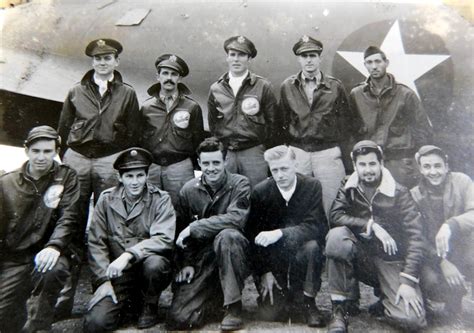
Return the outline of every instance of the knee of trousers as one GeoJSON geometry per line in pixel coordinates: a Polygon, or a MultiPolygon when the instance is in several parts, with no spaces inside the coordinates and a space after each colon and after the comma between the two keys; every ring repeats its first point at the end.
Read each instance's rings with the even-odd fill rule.
{"type": "Polygon", "coordinates": [[[165,276],[171,274],[171,268],[170,261],[165,257],[158,255],[152,255],[148,257],[143,261],[143,274],[146,276],[165,276]]]}
{"type": "Polygon", "coordinates": [[[233,229],[224,229],[217,235],[214,241],[214,250],[216,254],[224,252],[224,251],[229,252],[236,254],[238,253],[237,251],[241,250],[245,251],[248,245],[248,241],[245,237],[239,230],[233,229]]]}
{"type": "Polygon", "coordinates": [[[303,258],[306,260],[312,260],[316,262],[321,262],[322,260],[322,253],[321,248],[316,240],[311,240],[303,244],[301,249],[297,255],[297,260],[302,260],[303,258]]]}
{"type": "Polygon", "coordinates": [[[58,282],[62,284],[66,283],[67,278],[70,276],[70,270],[65,261],[66,259],[60,259],[52,269],[44,273],[39,273],[46,286],[50,286],[58,282]]]}
{"type": "Polygon", "coordinates": [[[420,317],[417,317],[414,311],[410,311],[410,315],[405,315],[402,317],[397,317],[399,318],[389,316],[389,320],[394,324],[405,330],[410,331],[418,331],[426,327],[427,323],[424,310],[420,317]]]}
{"type": "Polygon", "coordinates": [[[327,258],[331,259],[349,261],[353,259],[355,254],[355,246],[354,242],[352,238],[354,237],[351,231],[346,227],[337,227],[330,230],[327,236],[326,243],[325,253],[327,258]]]}
{"type": "Polygon", "coordinates": [[[99,311],[94,311],[94,308],[85,314],[83,326],[84,332],[102,332],[109,331],[113,330],[117,328],[118,324],[116,319],[109,316],[105,315],[99,311]]]}

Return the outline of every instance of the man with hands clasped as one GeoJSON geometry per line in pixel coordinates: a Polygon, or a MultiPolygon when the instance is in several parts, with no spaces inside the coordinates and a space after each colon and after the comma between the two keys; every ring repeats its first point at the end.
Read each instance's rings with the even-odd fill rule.
{"type": "Polygon", "coordinates": [[[58,152],[61,140],[57,132],[49,126],[37,126],[30,131],[25,142],[25,150],[28,160],[21,168],[0,177],[0,332],[34,332],[38,330],[50,330],[54,316],[54,307],[59,293],[69,274],[70,258],[69,243],[72,235],[77,229],[78,206],[80,190],[76,172],[68,166],[59,164],[54,159],[58,152]],[[28,321],[26,303],[30,295],[37,296],[31,306],[28,321]]]}
{"type": "Polygon", "coordinates": [[[369,285],[378,287],[380,291],[380,301],[385,317],[392,323],[407,329],[415,330],[426,326],[425,312],[419,284],[419,273],[423,256],[423,227],[421,217],[409,192],[406,188],[396,183],[389,171],[383,167],[383,154],[381,149],[374,141],[365,140],[357,143],[353,148],[351,155],[353,161],[355,172],[345,180],[331,208],[330,223],[332,228],[328,234],[326,244],[326,255],[328,259],[328,280],[333,309],[328,331],[332,333],[347,332],[349,303],[358,299],[358,284],[359,280],[369,285]]]}
{"type": "Polygon", "coordinates": [[[323,264],[323,253],[324,242],[327,231],[327,221],[323,205],[321,184],[317,179],[296,173],[297,164],[295,153],[291,147],[280,145],[266,151],[264,155],[273,176],[256,185],[251,197],[251,212],[247,226],[248,239],[253,240],[251,260],[260,295],[258,302],[260,315],[265,321],[287,320],[288,315],[293,316],[289,307],[295,303],[303,310],[307,324],[312,327],[324,326],[321,314],[315,304],[315,297],[321,286],[321,272],[323,264]]]}
{"type": "Polygon", "coordinates": [[[88,332],[97,332],[116,330],[125,317],[139,310],[137,328],[147,328],[155,325],[158,319],[157,314],[160,294],[168,285],[171,279],[171,261],[176,224],[175,214],[169,195],[152,184],[147,183],[149,166],[152,162],[152,156],[148,151],[140,148],[130,148],[121,153],[114,162],[114,167],[119,173],[120,185],[104,191],[99,198],[90,227],[88,240],[89,262],[92,272],[92,282],[95,292],[89,303],[88,312],[85,317],[84,330],[88,332]]]}
{"type": "Polygon", "coordinates": [[[474,261],[472,255],[474,248],[473,236],[474,224],[474,186],[470,177],[462,173],[449,171],[448,157],[441,148],[431,145],[425,145],[420,148],[415,156],[422,178],[419,184],[411,190],[412,195],[419,208],[424,220],[426,243],[426,258],[421,275],[421,287],[425,296],[430,300],[445,302],[445,313],[451,320],[459,320],[462,313],[462,298],[466,293],[465,277],[472,281],[474,269],[474,261]]]}

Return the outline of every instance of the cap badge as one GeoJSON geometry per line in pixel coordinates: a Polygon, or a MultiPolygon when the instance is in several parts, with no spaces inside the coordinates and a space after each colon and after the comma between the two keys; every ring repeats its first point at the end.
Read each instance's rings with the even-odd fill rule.
{"type": "Polygon", "coordinates": [[[175,55],[171,55],[169,58],[169,61],[174,62],[178,61],[177,60],[177,57],[175,55]]]}
{"type": "Polygon", "coordinates": [[[309,41],[309,37],[307,35],[303,35],[301,39],[304,43],[305,41],[305,43],[309,41]]]}
{"type": "Polygon", "coordinates": [[[136,150],[132,150],[130,153],[131,156],[134,157],[138,155],[136,154],[138,154],[136,150]]]}
{"type": "Polygon", "coordinates": [[[245,37],[241,36],[240,35],[237,39],[238,43],[242,43],[241,44],[245,42],[245,37]]]}
{"type": "Polygon", "coordinates": [[[97,46],[100,47],[104,47],[106,44],[104,40],[101,39],[97,41],[97,46]]]}

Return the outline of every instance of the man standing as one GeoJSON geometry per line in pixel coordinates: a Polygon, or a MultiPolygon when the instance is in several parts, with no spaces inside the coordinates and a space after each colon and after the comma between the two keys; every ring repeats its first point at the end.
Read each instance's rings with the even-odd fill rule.
{"type": "Polygon", "coordinates": [[[361,138],[374,141],[384,149],[384,160],[385,166],[393,175],[397,182],[409,188],[416,185],[419,175],[413,156],[417,149],[431,140],[432,128],[428,115],[423,108],[419,99],[411,89],[404,85],[395,81],[394,76],[386,72],[389,62],[385,53],[377,47],[369,46],[364,53],[364,64],[369,73],[368,79],[353,88],[350,95],[350,107],[358,113],[362,120],[363,126],[360,134],[361,138]]]}
{"type": "Polygon", "coordinates": [[[268,164],[273,177],[263,181],[256,186],[251,197],[251,212],[247,227],[249,238],[255,245],[251,248],[253,268],[257,276],[260,294],[259,307],[265,320],[284,320],[289,312],[285,305],[294,302],[302,306],[309,327],[319,327],[324,325],[321,314],[315,304],[315,297],[321,286],[321,273],[323,265],[323,251],[327,227],[327,221],[322,202],[322,189],[318,180],[296,173],[297,164],[295,154],[292,149],[286,146],[277,146],[266,151],[264,157],[268,164]]]}
{"type": "Polygon", "coordinates": [[[210,315],[216,315],[218,308],[224,304],[225,314],[220,327],[225,331],[239,330],[244,326],[241,317],[241,296],[245,279],[248,275],[247,258],[248,242],[243,233],[250,209],[250,185],[246,177],[228,172],[224,167],[226,151],[222,143],[215,138],[208,138],[201,143],[197,150],[199,164],[203,173],[201,178],[194,179],[185,184],[180,193],[177,207],[179,235],[176,241],[179,257],[177,261],[178,272],[173,287],[173,298],[168,317],[170,329],[190,329],[203,325],[210,315]]]}
{"type": "Polygon", "coordinates": [[[341,82],[334,78],[321,72],[320,67],[323,44],[314,38],[303,35],[294,46],[293,51],[296,56],[301,67],[301,71],[297,74],[291,76],[284,81],[281,87],[280,108],[284,116],[284,124],[286,143],[292,146],[298,163],[297,169],[299,173],[317,178],[321,183],[323,190],[323,203],[327,214],[336,195],[341,181],[345,174],[345,170],[341,153],[341,146],[352,137],[354,130],[359,123],[357,114],[350,111],[345,91],[341,82]]]}
{"type": "Polygon", "coordinates": [[[88,312],[85,317],[84,331],[89,332],[99,332],[115,330],[119,327],[123,318],[139,310],[138,325],[140,329],[154,326],[157,322],[157,313],[160,294],[168,285],[171,279],[171,262],[176,224],[175,214],[169,195],[152,184],[147,184],[148,172],[152,157],[148,151],[138,148],[130,148],[119,155],[113,165],[119,172],[120,185],[103,192],[97,204],[89,232],[89,262],[92,272],[94,295],[89,304],[88,312]]]}
{"type": "Polygon", "coordinates": [[[210,88],[208,103],[208,119],[211,133],[223,142],[228,151],[226,163],[227,170],[232,173],[238,173],[246,176],[253,187],[268,176],[268,168],[263,156],[265,149],[273,146],[278,139],[280,132],[280,123],[277,103],[269,81],[249,71],[250,61],[257,55],[257,51],[252,41],[243,36],[234,36],[224,41],[224,48],[227,54],[227,61],[229,72],[221,76],[210,88]]]}
{"type": "Polygon", "coordinates": [[[25,142],[25,150],[29,160],[19,169],[0,176],[0,332],[18,332],[23,328],[23,332],[33,332],[39,330],[49,330],[54,318],[54,307],[59,293],[69,274],[68,245],[72,235],[77,231],[76,224],[79,196],[79,184],[76,172],[66,165],[61,165],[53,160],[58,152],[61,141],[57,132],[49,126],[37,126],[30,131],[25,142]],[[37,299],[32,305],[31,315],[26,324],[27,315],[26,304],[32,290],[37,299]]]}
{"type": "MultiPolygon", "coordinates": [[[[80,183],[80,214],[79,218],[80,228],[74,241],[81,252],[84,248],[84,237],[88,216],[90,199],[92,193],[96,204],[100,193],[104,190],[117,184],[117,176],[112,166],[119,152],[133,145],[137,141],[134,133],[138,115],[138,102],[135,92],[132,87],[124,83],[120,73],[115,70],[119,63],[119,55],[122,51],[122,44],[112,39],[98,39],[89,43],[85,50],[86,55],[92,58],[92,65],[93,69],[87,72],[80,83],[76,84],[69,92],[64,103],[59,122],[58,132],[64,140],[63,144],[64,148],[68,147],[63,156],[63,162],[76,169],[80,183]]],[[[72,276],[72,286],[62,298],[62,303],[58,306],[59,316],[67,316],[72,309],[74,293],[78,278],[78,269],[74,269],[72,276]]]]}
{"type": "Polygon", "coordinates": [[[469,176],[458,172],[449,172],[448,157],[441,148],[431,145],[421,146],[415,157],[422,176],[420,184],[410,191],[422,214],[425,224],[425,235],[427,239],[427,259],[423,267],[421,277],[421,285],[424,295],[429,299],[445,302],[445,313],[451,319],[459,319],[462,313],[462,297],[466,293],[465,278],[471,281],[474,276],[474,260],[472,255],[474,250],[474,186],[469,176]]]}
{"type": "Polygon", "coordinates": [[[408,190],[396,183],[388,170],[383,167],[383,157],[381,148],[373,141],[366,140],[356,143],[351,154],[355,171],[344,183],[340,189],[331,210],[330,219],[332,229],[327,233],[326,254],[328,258],[328,280],[333,309],[331,320],[327,330],[332,333],[347,332],[347,315],[349,302],[358,299],[358,280],[379,288],[382,307],[385,315],[389,321],[406,329],[418,329],[426,326],[425,313],[421,293],[418,284],[424,245],[422,236],[423,228],[421,217],[408,190]]]}
{"type": "Polygon", "coordinates": [[[200,106],[189,96],[190,90],[180,80],[190,73],[186,62],[178,56],[171,54],[163,54],[156,60],[155,65],[158,71],[157,75],[158,83],[149,88],[148,92],[152,97],[145,102],[141,109],[142,125],[141,129],[142,133],[141,146],[149,150],[153,156],[153,163],[150,168],[149,181],[169,193],[175,205],[179,191],[186,182],[194,177],[193,161],[197,147],[204,137],[202,113],[200,106]]]}

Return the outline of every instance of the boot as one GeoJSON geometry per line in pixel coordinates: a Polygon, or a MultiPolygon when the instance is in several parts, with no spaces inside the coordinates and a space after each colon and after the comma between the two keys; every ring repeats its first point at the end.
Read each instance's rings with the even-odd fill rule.
{"type": "Polygon", "coordinates": [[[380,318],[384,316],[384,307],[382,302],[380,298],[379,300],[369,306],[368,310],[369,314],[375,317],[380,318]]]}
{"type": "Polygon", "coordinates": [[[347,308],[347,301],[332,301],[332,312],[331,319],[328,325],[328,333],[347,333],[348,325],[348,316],[346,308],[347,308]]]}
{"type": "Polygon", "coordinates": [[[158,305],[153,303],[144,303],[143,306],[142,310],[139,316],[137,326],[139,329],[143,329],[151,327],[157,324],[158,322],[158,305]]]}
{"type": "Polygon", "coordinates": [[[225,307],[225,314],[223,319],[221,323],[221,331],[234,331],[239,330],[243,328],[243,321],[241,317],[242,305],[241,301],[239,301],[229,305],[225,307]]]}
{"type": "Polygon", "coordinates": [[[321,313],[317,307],[315,303],[314,297],[312,297],[304,296],[304,311],[306,322],[306,324],[310,327],[323,327],[324,325],[324,319],[321,313]]]}

